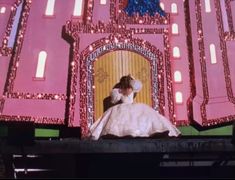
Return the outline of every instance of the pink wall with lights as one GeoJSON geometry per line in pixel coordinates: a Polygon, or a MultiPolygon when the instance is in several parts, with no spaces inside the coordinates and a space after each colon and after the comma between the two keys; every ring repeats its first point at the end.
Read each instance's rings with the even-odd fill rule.
{"type": "Polygon", "coordinates": [[[225,11],[226,14],[221,14],[223,8],[230,7],[235,2],[231,1],[215,1],[211,1],[211,12],[205,12],[206,5],[202,0],[200,8],[198,4],[199,1],[194,2],[190,0],[191,21],[193,48],[193,54],[195,71],[196,95],[193,101],[194,119],[199,123],[205,125],[215,124],[228,121],[234,118],[234,85],[234,62],[232,58],[234,54],[231,46],[234,46],[234,32],[232,31],[229,32],[230,35],[229,40],[225,40],[227,35],[224,25],[229,23],[223,23],[227,17],[231,15],[229,11],[225,11]],[[217,62],[213,65],[211,62],[210,45],[215,44],[217,62]]]}
{"type": "Polygon", "coordinates": [[[14,4],[14,0],[10,1],[4,0],[6,1],[1,1],[0,6],[0,11],[2,8],[6,8],[5,13],[1,13],[0,20],[0,28],[1,26],[0,33],[0,38],[2,43],[3,39],[7,25],[9,16],[10,16],[11,10],[11,5],[14,4]]]}
{"type": "Polygon", "coordinates": [[[14,6],[15,0],[4,0],[0,1],[0,56],[4,56],[3,55],[7,56],[9,50],[7,46],[8,39],[5,37],[10,34],[9,28],[10,30],[9,21],[10,17],[12,17],[15,13],[16,12],[12,10],[11,7],[14,6]]]}
{"type": "MultiPolygon", "coordinates": [[[[125,38],[129,43],[136,44],[135,38],[150,45],[145,47],[147,51],[158,50],[162,55],[164,86],[161,96],[164,102],[160,105],[165,116],[177,125],[189,125],[194,121],[203,126],[208,126],[231,121],[235,118],[234,98],[235,80],[235,65],[233,59],[235,55],[234,8],[235,0],[210,1],[211,12],[205,12],[205,0],[187,0],[183,1],[171,0],[162,0],[167,17],[137,17],[130,18],[121,10],[126,1],[107,0],[107,4],[101,5],[99,0],[88,0],[83,5],[83,15],[79,17],[73,17],[75,0],[69,0],[65,2],[55,0],[54,12],[53,16],[46,16],[45,11],[48,0],[26,0],[23,6],[23,13],[21,19],[22,26],[18,29],[17,38],[14,45],[14,54],[9,50],[7,54],[0,50],[0,120],[5,121],[33,121],[38,124],[67,124],[71,127],[81,126],[85,133],[87,126],[86,117],[89,113],[89,102],[83,102],[83,90],[88,90],[82,83],[83,73],[87,74],[83,77],[88,78],[87,73],[82,67],[87,56],[98,48],[106,45],[112,41],[112,37],[118,37],[121,43],[125,38]],[[45,51],[47,55],[44,78],[35,79],[39,51],[45,51]],[[211,64],[210,44],[215,45],[217,63],[211,64]],[[180,71],[182,78],[182,82],[175,82],[174,75],[175,71],[180,71]],[[179,34],[172,34],[171,30],[173,22],[178,25],[179,34]],[[173,57],[173,47],[178,47],[180,51],[180,57],[173,57]],[[176,92],[182,93],[182,102],[176,103],[176,92]],[[172,4],[177,5],[177,13],[171,13],[172,4]],[[107,39],[108,43],[103,42],[102,39],[107,39]],[[88,51],[91,45],[93,50],[88,51]]],[[[0,35],[1,41],[8,36],[4,33],[11,20],[10,12],[15,11],[4,0],[0,0],[0,7],[6,4],[7,12],[0,15],[0,35]]],[[[21,0],[10,2],[11,6],[20,4],[21,0]]]]}

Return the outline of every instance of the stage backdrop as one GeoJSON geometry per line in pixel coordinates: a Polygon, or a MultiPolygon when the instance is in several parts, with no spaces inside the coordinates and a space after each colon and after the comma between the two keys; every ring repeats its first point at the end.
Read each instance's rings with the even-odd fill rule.
{"type": "Polygon", "coordinates": [[[187,0],[183,1],[169,0],[151,1],[145,6],[144,1],[140,1],[137,5],[125,0],[67,0],[67,2],[50,0],[0,0],[0,121],[4,123],[13,122],[32,122],[36,125],[53,126],[80,127],[84,136],[90,124],[94,123],[106,108],[104,101],[112,88],[119,80],[121,76],[131,73],[136,78],[141,80],[144,84],[143,89],[136,97],[136,101],[145,103],[152,106],[178,126],[185,135],[227,135],[232,133],[231,125],[235,118],[235,98],[234,94],[235,84],[235,34],[234,30],[235,20],[235,0],[187,0]]]}

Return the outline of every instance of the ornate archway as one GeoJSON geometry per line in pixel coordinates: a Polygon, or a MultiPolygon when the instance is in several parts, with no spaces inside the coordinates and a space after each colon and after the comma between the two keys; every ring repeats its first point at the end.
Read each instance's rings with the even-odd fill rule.
{"type": "Polygon", "coordinates": [[[114,39],[117,41],[110,41],[111,37],[101,39],[93,43],[88,47],[81,53],[80,66],[80,93],[81,91],[80,100],[80,105],[81,103],[80,111],[82,136],[85,137],[88,135],[90,125],[94,122],[95,118],[95,113],[94,106],[95,108],[94,95],[95,90],[94,69],[94,64],[98,59],[101,56],[112,51],[117,51],[121,50],[130,51],[138,54],[146,59],[150,65],[149,72],[151,80],[150,79],[151,84],[150,87],[151,91],[151,95],[152,107],[157,110],[161,113],[163,112],[163,106],[161,102],[165,101],[164,100],[164,79],[163,60],[163,56],[161,52],[157,48],[153,46],[149,43],[143,40],[139,39],[114,39]]]}

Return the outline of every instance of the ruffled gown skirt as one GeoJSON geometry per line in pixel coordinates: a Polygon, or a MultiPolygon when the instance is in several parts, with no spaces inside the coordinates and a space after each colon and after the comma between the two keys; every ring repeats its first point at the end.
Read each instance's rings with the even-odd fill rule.
{"type": "Polygon", "coordinates": [[[90,128],[91,138],[95,140],[99,139],[102,136],[107,135],[111,135],[119,137],[129,136],[136,137],[149,137],[154,134],[159,133],[168,132],[168,136],[173,136],[177,137],[180,133],[180,131],[166,118],[160,114],[152,108],[146,104],[138,103],[127,104],[123,103],[124,104],[119,104],[108,109],[90,128]]]}

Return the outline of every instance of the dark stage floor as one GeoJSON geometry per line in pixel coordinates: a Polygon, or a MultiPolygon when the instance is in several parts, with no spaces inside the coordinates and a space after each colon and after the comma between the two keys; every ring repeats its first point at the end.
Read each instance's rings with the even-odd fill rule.
{"type": "Polygon", "coordinates": [[[16,178],[57,178],[77,178],[81,177],[88,178],[172,178],[182,179],[203,178],[235,178],[235,147],[231,142],[231,137],[193,138],[188,138],[183,137],[179,138],[131,139],[105,139],[97,141],[75,139],[71,138],[50,140],[35,140],[33,145],[10,145],[5,138],[0,141],[2,165],[2,176],[16,178]]]}

